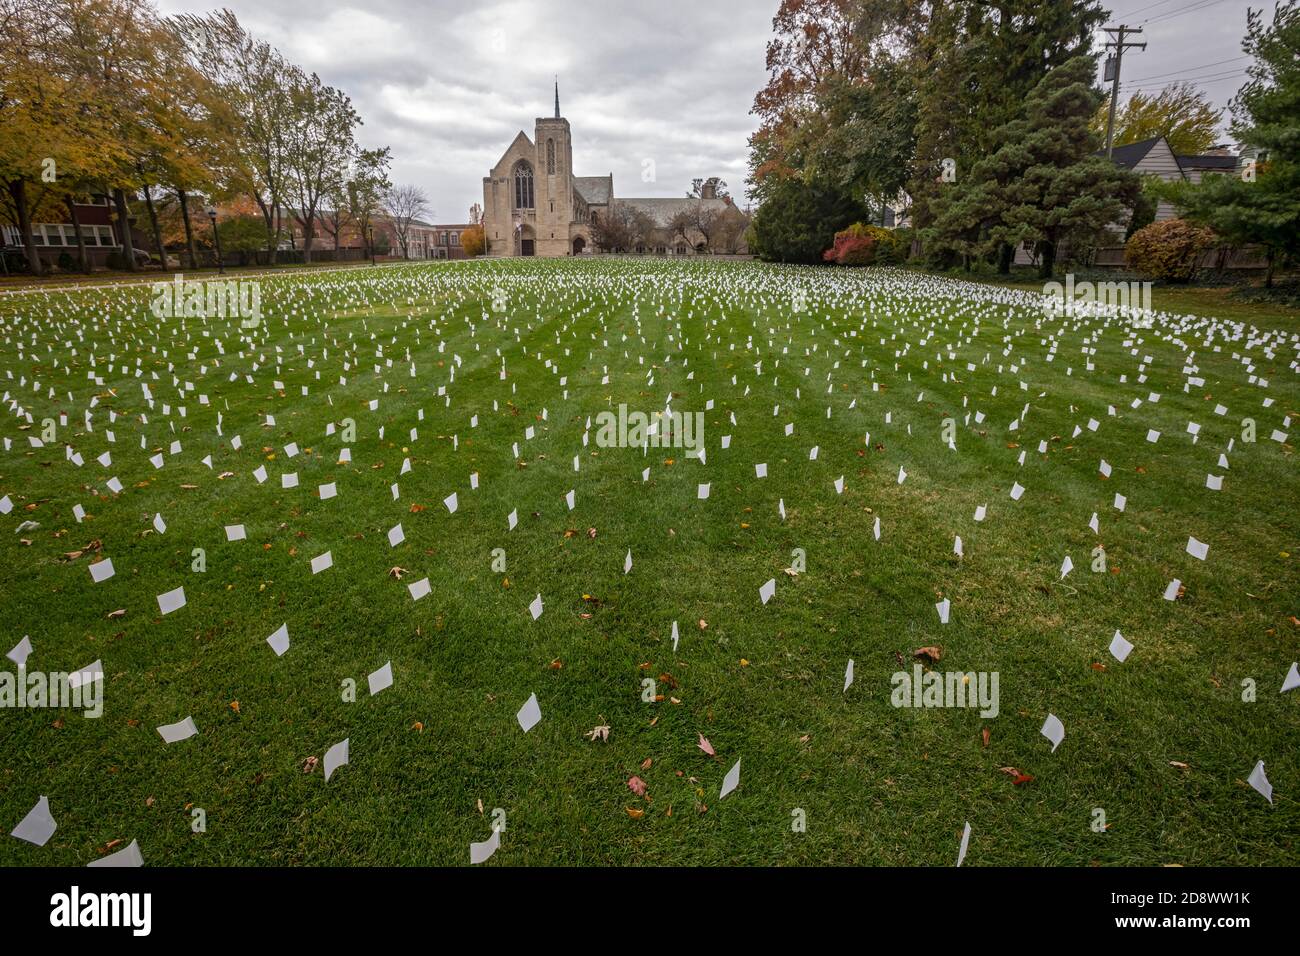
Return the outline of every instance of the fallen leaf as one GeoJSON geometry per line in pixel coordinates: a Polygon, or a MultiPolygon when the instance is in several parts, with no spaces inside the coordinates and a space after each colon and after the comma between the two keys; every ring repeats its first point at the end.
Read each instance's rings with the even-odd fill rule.
{"type": "Polygon", "coordinates": [[[913,652],[913,656],[919,658],[927,658],[933,663],[938,663],[942,656],[942,651],[940,647],[936,646],[927,646],[919,648],[913,652]]]}
{"type": "Polygon", "coordinates": [[[635,793],[639,796],[645,797],[647,786],[643,780],[638,776],[633,775],[627,782],[627,786],[635,793]]]}
{"type": "Polygon", "coordinates": [[[714,749],[709,740],[699,733],[699,740],[697,746],[709,756],[716,756],[714,749]]]}

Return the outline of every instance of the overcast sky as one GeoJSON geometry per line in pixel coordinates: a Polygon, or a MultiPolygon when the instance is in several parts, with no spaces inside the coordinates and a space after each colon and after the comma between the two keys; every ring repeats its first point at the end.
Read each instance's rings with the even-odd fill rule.
{"type": "MultiPolygon", "coordinates": [[[[435,222],[465,222],[470,204],[482,199],[481,180],[521,128],[532,136],[534,117],[552,115],[554,75],[559,75],[562,112],[573,128],[575,172],[580,176],[613,173],[616,196],[681,196],[696,176],[720,175],[738,196],[743,192],[748,138],[757,124],[749,112],[754,94],[765,83],[764,54],[778,0],[603,0],[454,0],[368,0],[364,5],[344,0],[158,0],[162,13],[201,12],[228,5],[250,31],[274,44],[289,59],[347,93],[365,122],[358,137],[364,146],[391,146],[393,182],[418,184],[427,191],[435,222]],[[642,181],[647,160],[653,163],[654,181],[642,181]]],[[[1154,91],[1168,82],[1189,78],[1224,106],[1244,80],[1240,46],[1249,0],[1113,0],[1111,23],[1143,24],[1149,49],[1125,54],[1124,87],[1154,91]]]]}

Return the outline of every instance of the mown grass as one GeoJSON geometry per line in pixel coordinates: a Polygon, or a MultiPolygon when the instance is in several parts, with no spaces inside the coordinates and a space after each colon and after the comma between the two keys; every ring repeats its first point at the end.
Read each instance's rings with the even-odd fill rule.
{"type": "Polygon", "coordinates": [[[973,826],[968,865],[1291,864],[1300,827],[1300,695],[1277,693],[1297,650],[1297,485],[1293,449],[1267,437],[1300,407],[1292,347],[1207,346],[1186,330],[1103,328],[1089,373],[1079,349],[1102,322],[1052,322],[981,287],[886,272],[610,260],[436,264],[262,280],[264,323],[241,348],[236,320],[155,320],[146,290],[89,290],[1,300],[4,386],[36,426],[6,417],[0,487],[17,504],[0,539],[6,648],[31,634],[30,669],[71,670],[104,660],[105,716],[0,709],[0,825],[10,830],[44,793],[60,826],[47,847],[0,840],[0,864],[81,864],[136,838],[148,864],[461,864],[505,810],[499,864],[953,864],[965,820],[973,826]],[[892,707],[890,679],[920,646],[942,645],[941,669],[1000,673],[1000,714],[892,707]],[[671,392],[675,410],[705,412],[706,465],[675,449],[603,448],[581,442],[587,420],[608,407],[659,411],[671,392]],[[99,539],[118,573],[101,585],[61,554],[99,539]],[[346,736],[352,761],[328,781],[302,764],[346,736]],[[193,715],[200,735],[166,746],[153,728],[193,715]],[[1243,781],[1260,758],[1276,790],[1272,808],[1243,781]],[[1055,754],[1038,731],[1048,711],[1062,718],[1068,735],[1055,754]],[[26,440],[62,410],[71,424],[40,450],[26,440]],[[183,584],[189,605],[161,618],[154,596],[183,584]],[[395,686],[370,698],[365,676],[391,659],[395,686]],[[513,715],[536,692],[544,719],[525,735],[513,715]],[[356,420],[348,466],[327,423],[356,420]],[[1117,627],[1137,646],[1124,665],[1105,652],[1117,627]],[[1183,391],[1182,367],[1192,349],[1206,386],[1183,391]],[[185,448],[156,472],[147,458],[176,437],[185,448]],[[277,659],[264,641],[284,622],[293,646],[277,659]],[[719,802],[722,776],[741,758],[741,787],[719,802]],[[1250,355],[1269,388],[1252,385],[1233,352],[1250,355]],[[1204,564],[1183,551],[1189,534],[1211,545],[1204,564]],[[944,417],[957,419],[956,453],[939,440],[944,417]],[[428,575],[433,593],[413,603],[406,584],[428,575]],[[313,577],[308,561],[328,549],[336,566],[313,577]],[[249,540],[227,544],[222,526],[244,523],[249,540]],[[1098,540],[1106,547],[1107,573],[1088,570],[1098,540]],[[1259,442],[1241,443],[1245,416],[1258,419],[1259,442]],[[1187,588],[1176,604],[1160,598],[1174,576],[1187,588]],[[807,552],[807,571],[787,576],[795,547],[807,552]],[[385,532],[400,520],[407,541],[390,550],[385,532]],[[525,609],[539,591],[547,609],[535,623],[525,609]],[[951,599],[951,624],[941,626],[933,604],[951,599]],[[1220,494],[1203,488],[1209,471],[1227,476],[1220,494]],[[762,607],[757,589],[772,577],[778,594],[762,607]],[[191,571],[192,549],[206,549],[207,572],[191,571]],[[340,497],[320,502],[315,487],[332,480],[340,497]],[[145,534],[156,511],[167,520],[166,535],[145,534]],[[205,809],[207,832],[191,831],[192,808],[205,809]],[[65,442],[86,456],[80,470],[65,460],[65,442]],[[634,773],[648,784],[648,801],[627,788],[634,773]],[[611,727],[608,743],[583,737],[597,724],[611,727]],[[95,431],[78,427],[93,394],[95,431]],[[493,548],[506,549],[507,571],[493,571],[493,548]],[[103,486],[116,473],[127,487],[115,498],[103,486]],[[1258,700],[1242,701],[1245,679],[1258,681],[1258,700]],[[641,701],[646,677],[665,700],[641,701]],[[1234,436],[1228,472],[1213,467],[1234,436]],[[1005,766],[1035,778],[1016,787],[1005,766]],[[1057,580],[1066,553],[1077,570],[1057,580]],[[856,683],[841,691],[849,657],[856,683]],[[1090,829],[1099,807],[1110,829],[1090,829]]]}

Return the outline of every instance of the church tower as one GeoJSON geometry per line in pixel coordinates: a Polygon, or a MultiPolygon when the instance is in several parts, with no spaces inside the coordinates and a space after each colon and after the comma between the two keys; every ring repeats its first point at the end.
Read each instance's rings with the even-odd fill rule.
{"type": "Polygon", "coordinates": [[[537,187],[536,204],[536,253],[543,256],[561,256],[569,254],[570,224],[574,218],[572,147],[569,121],[561,116],[557,78],[555,88],[554,117],[540,117],[535,120],[536,176],[537,187]]]}

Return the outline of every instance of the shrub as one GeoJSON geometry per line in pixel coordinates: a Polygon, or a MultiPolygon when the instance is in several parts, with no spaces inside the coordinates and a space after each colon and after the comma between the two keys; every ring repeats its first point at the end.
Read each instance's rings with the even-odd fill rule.
{"type": "Polygon", "coordinates": [[[875,237],[865,233],[865,228],[860,224],[855,224],[835,234],[832,247],[823,252],[823,260],[841,265],[871,265],[875,260],[875,251],[876,241],[875,237]]]}
{"type": "Polygon", "coordinates": [[[765,260],[798,263],[815,263],[823,259],[824,251],[837,232],[848,226],[864,214],[863,206],[841,188],[822,184],[810,185],[794,177],[774,183],[753,218],[750,249],[765,260]]]}
{"type": "Polygon", "coordinates": [[[878,237],[877,256],[877,262],[884,265],[900,265],[907,261],[911,253],[912,233],[909,228],[879,229],[882,235],[878,237]]]}
{"type": "Polygon", "coordinates": [[[906,259],[910,245],[910,235],[901,235],[897,231],[859,222],[835,234],[833,246],[823,253],[823,261],[844,265],[898,264],[906,259]]]}
{"type": "Polygon", "coordinates": [[[1201,254],[1215,242],[1215,234],[1207,227],[1195,225],[1182,219],[1172,219],[1151,224],[1136,231],[1125,244],[1125,260],[1128,266],[1144,276],[1175,283],[1187,283],[1195,276],[1201,254]]]}

